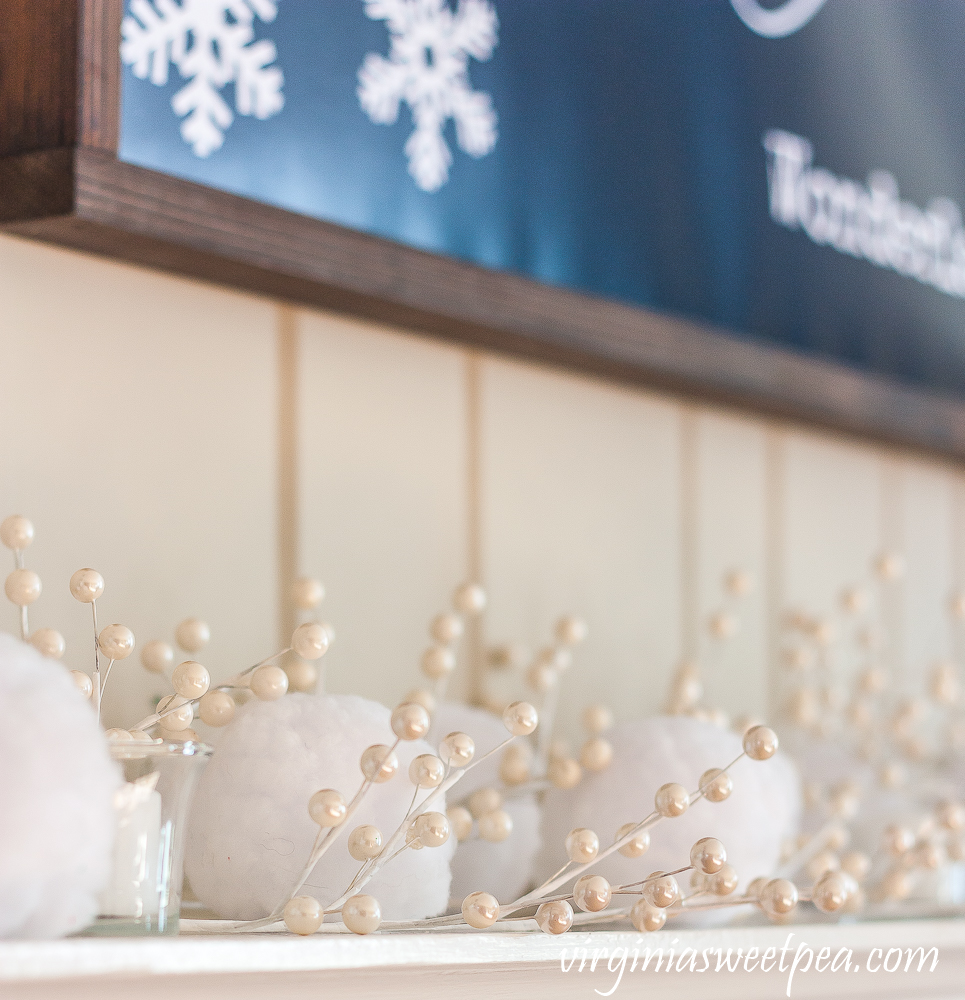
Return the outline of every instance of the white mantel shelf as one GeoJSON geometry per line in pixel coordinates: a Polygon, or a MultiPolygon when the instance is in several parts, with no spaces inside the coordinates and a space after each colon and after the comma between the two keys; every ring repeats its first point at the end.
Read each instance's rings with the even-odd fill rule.
{"type": "MultiPolygon", "coordinates": [[[[611,989],[617,978],[601,957],[596,972],[560,971],[561,952],[586,948],[589,960],[596,949],[630,949],[661,948],[675,950],[675,963],[684,948],[705,949],[780,949],[793,934],[785,966],[793,960],[793,950],[804,940],[818,956],[821,948],[853,950],[852,971],[797,972],[793,982],[793,997],[902,997],[965,998],[965,920],[919,920],[836,925],[798,925],[673,931],[647,935],[598,931],[568,934],[558,939],[536,933],[397,933],[360,937],[328,933],[301,940],[285,935],[193,936],[163,939],[74,939],[61,942],[0,942],[0,999],[5,1000],[88,1000],[154,1000],[241,1000],[252,996],[272,1000],[322,996],[390,1000],[476,997],[592,998],[611,989]],[[938,947],[939,961],[935,972],[904,971],[906,949],[938,947]],[[903,950],[900,971],[868,971],[867,958],[873,948],[903,950]]],[[[630,961],[614,997],[777,998],[786,996],[787,971],[679,972],[630,971],[630,961]]]]}

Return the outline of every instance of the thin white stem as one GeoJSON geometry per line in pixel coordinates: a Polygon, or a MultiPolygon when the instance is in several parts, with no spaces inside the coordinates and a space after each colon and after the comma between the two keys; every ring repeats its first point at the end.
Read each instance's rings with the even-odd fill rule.
{"type": "Polygon", "coordinates": [[[462,773],[464,773],[491,756],[504,748],[518,737],[512,736],[502,742],[480,757],[474,759],[466,768],[462,769],[462,773]]]}
{"type": "MultiPolygon", "coordinates": [[[[506,912],[512,912],[539,899],[543,896],[556,890],[571,879],[580,875],[627,844],[639,833],[657,824],[664,817],[654,811],[609,847],[599,853],[595,859],[578,866],[564,875],[556,876],[527,893],[505,908],[506,912]]],[[[722,770],[724,774],[744,757],[744,752],[722,770]]],[[[703,796],[703,790],[699,789],[690,796],[690,802],[696,801],[703,796]]]]}
{"type": "Polygon", "coordinates": [[[102,680],[99,686],[99,695],[97,709],[98,722],[101,720],[101,699],[105,691],[113,664],[115,661],[111,659],[105,672],[102,680]]]}
{"type": "Polygon", "coordinates": [[[95,711],[98,720],[100,720],[101,714],[101,707],[102,687],[100,675],[99,650],[96,608],[96,601],[91,601],[93,628],[94,658],[93,694],[95,711]]]}
{"type": "Polygon", "coordinates": [[[551,882],[558,877],[564,873],[570,866],[573,862],[569,860],[551,876],[546,880],[544,884],[551,882]]]}
{"type": "Polygon", "coordinates": [[[554,876],[521,897],[507,907],[507,912],[511,912],[542,899],[546,895],[553,892],[571,879],[580,875],[606,857],[617,851],[643,830],[648,829],[662,818],[659,813],[653,812],[636,825],[622,838],[616,841],[609,847],[599,853],[595,859],[578,866],[574,869],[563,874],[554,876]]]}
{"type": "Polygon", "coordinates": [[[225,686],[241,686],[237,683],[252,673],[260,667],[266,665],[292,651],[292,647],[287,647],[255,664],[236,675],[225,682],[225,686]]]}
{"type": "MultiPolygon", "coordinates": [[[[269,917],[277,918],[284,912],[284,908],[288,901],[294,897],[304,885],[320,859],[337,839],[341,832],[348,827],[348,822],[357,810],[367,792],[375,783],[369,779],[365,779],[348,806],[345,817],[338,826],[321,832],[295,886],[284,900],[275,909],[269,917]]],[[[389,754],[393,753],[401,741],[397,739],[389,749],[389,754]]]]}
{"type": "MultiPolygon", "coordinates": [[[[445,795],[462,777],[478,764],[510,743],[517,737],[511,736],[485,754],[471,761],[467,767],[456,770],[431,792],[425,798],[416,808],[415,812],[421,814],[441,796],[445,795]]],[[[374,859],[368,870],[355,884],[354,888],[358,889],[367,884],[393,856],[400,839],[405,832],[412,817],[408,814],[383,849],[379,856],[374,859]]],[[[351,893],[347,891],[329,905],[326,910],[340,909],[351,893]]]]}
{"type": "MultiPolygon", "coordinates": [[[[291,651],[290,648],[281,651],[259,662],[213,688],[213,690],[227,691],[249,687],[245,680],[252,672],[285,654],[291,651]]],[[[144,731],[151,729],[167,716],[172,714],[187,704],[197,706],[201,699],[195,698],[170,707],[161,713],[153,713],[140,721],[133,729],[144,731]]]]}
{"type": "Polygon", "coordinates": [[[630,890],[637,886],[641,886],[651,881],[654,881],[659,878],[669,876],[676,876],[694,870],[694,865],[689,865],[673,871],[663,873],[660,875],[653,875],[638,881],[613,887],[612,891],[614,892],[630,890]]]}

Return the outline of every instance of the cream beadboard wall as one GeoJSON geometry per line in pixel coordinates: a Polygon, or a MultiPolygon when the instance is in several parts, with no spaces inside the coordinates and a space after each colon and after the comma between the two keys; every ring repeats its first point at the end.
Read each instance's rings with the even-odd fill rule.
{"type": "MultiPolygon", "coordinates": [[[[788,606],[832,614],[843,586],[867,579],[873,559],[885,548],[904,552],[909,572],[888,598],[897,646],[888,653],[912,678],[937,657],[962,651],[945,612],[950,592],[965,579],[965,473],[955,465],[447,346],[343,317],[313,312],[3,236],[0,241],[0,319],[5,367],[0,403],[0,514],[22,512],[34,520],[38,536],[27,558],[46,584],[31,623],[64,631],[69,664],[87,668],[91,643],[89,620],[66,590],[71,571],[91,564],[107,578],[99,620],[128,623],[140,641],[172,637],[174,624],[188,614],[207,618],[214,637],[203,659],[217,678],[273,652],[293,621],[284,585],[296,573],[319,575],[329,591],[321,613],[338,635],[326,662],[328,689],[394,701],[416,683],[428,620],[445,607],[454,584],[478,574],[490,593],[484,640],[540,646],[563,611],[585,616],[591,633],[564,682],[569,725],[582,702],[604,700],[623,718],[657,709],[682,656],[706,661],[709,700],[733,712],[767,713],[777,695],[778,614],[788,606]],[[720,651],[706,624],[723,605],[722,579],[736,567],[749,571],[757,585],[740,603],[738,633],[720,651]]],[[[164,687],[132,660],[122,663],[105,707],[108,724],[130,723],[164,687]]],[[[0,627],[15,631],[16,611],[8,605],[0,627]]]]}

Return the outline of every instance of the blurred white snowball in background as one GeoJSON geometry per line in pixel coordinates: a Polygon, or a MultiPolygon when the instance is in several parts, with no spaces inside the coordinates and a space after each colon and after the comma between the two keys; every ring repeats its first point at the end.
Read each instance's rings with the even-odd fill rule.
{"type": "MultiPolygon", "coordinates": [[[[597,832],[602,850],[613,843],[619,826],[641,820],[653,810],[655,793],[664,783],[677,782],[693,793],[706,769],[725,767],[741,753],[741,740],[735,733],[714,724],[683,716],[662,716],[621,724],[606,735],[615,748],[613,762],[604,772],[586,774],[580,784],[570,791],[551,790],[544,801],[543,844],[536,875],[543,880],[561,867],[566,860],[563,840],[572,828],[586,827],[597,832]]],[[[700,838],[712,836],[724,843],[728,858],[740,877],[741,890],[756,876],[769,875],[778,867],[783,842],[798,833],[802,808],[800,781],[795,765],[780,752],[765,762],[743,759],[730,771],[734,787],[729,799],[719,803],[698,800],[680,817],[663,819],[651,831],[651,845],[647,853],[633,860],[614,853],[592,869],[615,884],[641,880],[656,870],[671,871],[689,864],[690,847],[700,838]]]]}
{"type": "MultiPolygon", "coordinates": [[[[452,863],[451,899],[458,904],[471,892],[482,890],[493,894],[500,903],[511,902],[525,892],[531,879],[535,859],[540,846],[540,810],[532,794],[507,798],[502,807],[512,818],[513,828],[506,840],[496,843],[475,839],[461,842],[452,863]]],[[[434,747],[451,731],[464,731],[474,739],[477,759],[507,739],[509,735],[500,718],[489,712],[457,703],[443,703],[435,712],[429,738],[434,747]]],[[[498,774],[501,754],[497,753],[469,771],[449,794],[449,804],[464,803],[480,788],[501,786],[498,774]]]]}

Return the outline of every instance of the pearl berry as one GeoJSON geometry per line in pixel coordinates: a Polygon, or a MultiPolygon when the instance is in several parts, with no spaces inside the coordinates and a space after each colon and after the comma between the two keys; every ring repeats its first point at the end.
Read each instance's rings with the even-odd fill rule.
{"type": "Polygon", "coordinates": [[[177,625],[175,632],[175,637],[179,647],[189,653],[196,653],[205,647],[210,640],[210,629],[207,623],[197,618],[187,618],[177,625]]]}
{"type": "Polygon", "coordinates": [[[72,596],[81,603],[89,604],[95,602],[103,593],[105,584],[102,575],[91,568],[82,568],[72,575],[69,582],[69,589],[72,596]]]}
{"type": "Polygon", "coordinates": [[[429,731],[430,721],[428,713],[424,707],[415,703],[405,703],[396,707],[392,712],[390,721],[393,732],[401,741],[412,741],[422,738],[429,731]]]}
{"type": "Polygon", "coordinates": [[[43,628],[35,631],[29,638],[29,642],[44,656],[51,659],[62,659],[66,646],[64,637],[54,629],[43,628]]]}
{"type": "Polygon", "coordinates": [[[199,712],[201,720],[206,724],[215,728],[219,728],[225,726],[232,721],[236,708],[234,700],[228,692],[217,690],[207,692],[201,698],[199,704],[199,712]]]}
{"type": "Polygon", "coordinates": [[[291,648],[304,659],[312,661],[321,658],[327,651],[330,644],[329,633],[323,625],[315,622],[309,622],[298,626],[293,633],[291,641],[291,648]]]}
{"type": "Polygon", "coordinates": [[[160,640],[151,640],[141,649],[141,664],[149,671],[154,673],[163,674],[165,670],[173,665],[174,659],[174,651],[169,644],[160,640]]]}
{"type": "Polygon", "coordinates": [[[306,936],[314,934],[322,924],[324,916],[323,909],[317,900],[309,896],[296,896],[285,905],[284,912],[284,921],[289,931],[299,935],[306,936]]]}
{"type": "Polygon", "coordinates": [[[105,627],[99,634],[97,638],[98,645],[102,653],[110,659],[115,661],[125,659],[134,651],[135,639],[130,629],[120,624],[113,624],[105,627]]]}
{"type": "Polygon", "coordinates": [[[30,545],[34,537],[34,528],[32,523],[26,518],[20,515],[11,515],[0,522],[0,541],[6,547],[14,551],[21,551],[30,545]]]}
{"type": "Polygon", "coordinates": [[[746,733],[743,739],[743,748],[746,755],[755,760],[762,761],[771,758],[777,751],[779,744],[777,736],[771,729],[765,726],[755,726],[746,733]]]}
{"type": "Polygon", "coordinates": [[[467,734],[460,732],[452,732],[445,737],[439,745],[439,756],[453,768],[464,768],[472,761],[475,749],[474,741],[467,734]]]}
{"type": "Polygon", "coordinates": [[[542,932],[549,934],[558,935],[566,932],[572,926],[574,914],[571,905],[565,900],[554,900],[540,905],[535,916],[536,922],[542,932]]]}
{"type": "Polygon", "coordinates": [[[538,715],[535,707],[528,703],[520,701],[510,704],[503,712],[502,719],[507,731],[516,736],[530,735],[538,726],[538,715]]]}
{"type": "Polygon", "coordinates": [[[609,882],[603,876],[592,874],[586,874],[579,878],[573,886],[573,899],[577,906],[585,912],[600,912],[608,906],[612,897],[612,890],[609,882]]]}
{"type": "Polygon", "coordinates": [[[377,744],[368,747],[362,754],[360,762],[360,767],[365,779],[374,783],[383,783],[391,779],[397,771],[399,766],[398,756],[386,745],[377,744]]]}
{"type": "Polygon", "coordinates": [[[296,580],[292,586],[291,594],[293,602],[298,609],[305,610],[313,610],[321,603],[325,596],[325,589],[319,580],[309,577],[303,577],[296,580]]]}
{"type": "Polygon", "coordinates": [[[383,842],[382,834],[378,828],[372,825],[363,825],[355,828],[349,836],[347,845],[349,852],[353,859],[360,862],[373,859],[381,853],[383,842]]]}
{"type": "MultiPolygon", "coordinates": [[[[642,856],[649,849],[651,841],[649,831],[645,829],[639,831],[625,844],[619,848],[619,852],[623,857],[634,858],[642,856]]],[[[621,826],[616,833],[616,841],[620,841],[630,833],[640,823],[628,823],[621,826]]]]}
{"type": "Polygon", "coordinates": [[[287,674],[278,666],[271,664],[260,666],[251,676],[250,687],[252,693],[261,701],[276,701],[287,693],[289,683],[287,674]]]}
{"type": "Polygon", "coordinates": [[[323,789],[314,793],[309,801],[308,810],[313,821],[321,827],[337,827],[346,819],[347,807],[342,794],[333,789],[323,789]]]}
{"type": "Polygon", "coordinates": [[[178,694],[190,700],[200,698],[206,694],[210,686],[210,676],[208,671],[202,664],[189,660],[181,663],[175,669],[172,676],[172,684],[178,694]]]}
{"type": "Polygon", "coordinates": [[[357,894],[346,901],[341,910],[342,921],[347,929],[358,935],[365,935],[376,931],[380,925],[382,917],[380,905],[376,899],[370,895],[364,894],[357,894]]]}
{"type": "Polygon", "coordinates": [[[5,582],[5,594],[12,603],[20,607],[25,607],[35,602],[41,596],[42,586],[40,578],[34,571],[26,569],[16,569],[10,573],[5,582]]]}
{"type": "Polygon", "coordinates": [[[491,927],[499,918],[499,904],[495,897],[485,891],[478,891],[470,894],[464,899],[461,909],[464,919],[469,926],[478,929],[485,929],[491,927]]]}

